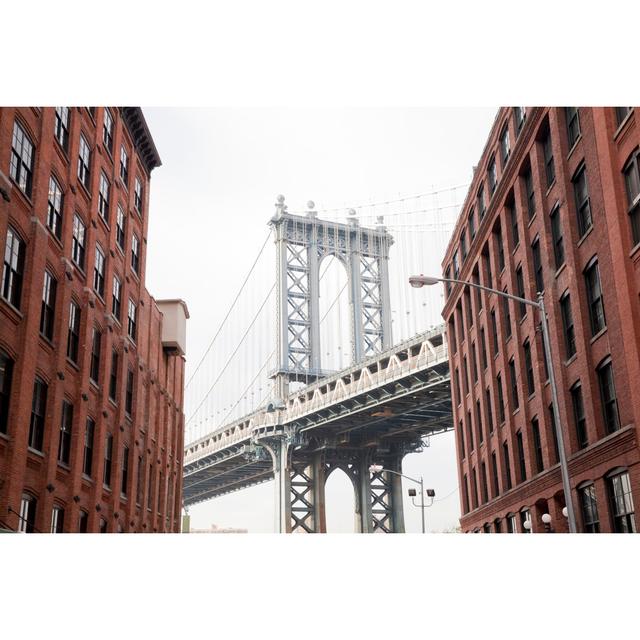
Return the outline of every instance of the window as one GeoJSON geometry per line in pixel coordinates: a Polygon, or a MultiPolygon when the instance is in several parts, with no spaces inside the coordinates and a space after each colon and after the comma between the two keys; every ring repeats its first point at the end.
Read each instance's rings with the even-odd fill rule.
{"type": "Polygon", "coordinates": [[[128,369],[127,374],[126,392],[125,401],[125,410],[128,415],[132,415],[133,401],[134,375],[133,369],[128,369]]]}
{"type": "MultiPolygon", "coordinates": [[[[523,273],[522,266],[518,265],[516,269],[516,277],[517,295],[521,298],[525,299],[525,294],[523,273]]],[[[527,305],[523,302],[519,302],[518,306],[519,308],[519,315],[520,319],[524,318],[526,314],[527,310],[527,305]]]]}
{"type": "Polygon", "coordinates": [[[54,177],[50,176],[49,184],[48,199],[47,226],[58,239],[61,239],[62,231],[62,215],[64,198],[61,187],[54,177]]]}
{"type": "Polygon", "coordinates": [[[28,494],[23,494],[21,501],[19,520],[18,532],[23,533],[33,533],[35,530],[35,519],[37,503],[36,498],[28,494]]]}
{"type": "Polygon", "coordinates": [[[531,518],[529,510],[525,508],[520,511],[521,531],[524,533],[532,533],[531,522],[531,518]],[[524,526],[528,522],[530,526],[524,526]]]}
{"type": "Polygon", "coordinates": [[[134,205],[136,210],[140,215],[142,214],[143,200],[143,196],[142,183],[136,175],[134,186],[134,205]]]}
{"type": "Polygon", "coordinates": [[[501,423],[505,423],[505,409],[503,391],[502,381],[500,372],[496,377],[497,382],[498,400],[499,418],[501,423]]]}
{"type": "Polygon", "coordinates": [[[607,485],[611,507],[613,531],[617,533],[636,533],[633,499],[628,471],[625,471],[614,474],[607,478],[607,485]]]}
{"type": "Polygon", "coordinates": [[[112,352],[111,367],[110,378],[109,393],[110,400],[117,401],[117,393],[118,361],[119,357],[117,351],[113,350],[112,352]]]}
{"type": "Polygon", "coordinates": [[[103,171],[102,173],[101,171],[99,184],[98,205],[98,211],[100,215],[107,224],[109,221],[109,210],[110,188],[109,182],[103,171]]]}
{"type": "Polygon", "coordinates": [[[45,270],[41,305],[40,328],[40,333],[49,340],[52,340],[53,336],[54,318],[57,284],[56,280],[48,270],[45,270]]]}
{"type": "Polygon", "coordinates": [[[552,437],[554,445],[554,453],[555,457],[554,460],[556,464],[559,460],[559,448],[555,424],[555,416],[553,407],[552,403],[548,408],[552,437]]]}
{"type": "Polygon", "coordinates": [[[149,466],[148,482],[147,503],[147,509],[150,511],[153,503],[153,491],[154,487],[153,482],[153,466],[151,463],[149,466]]]}
{"type": "Polygon", "coordinates": [[[556,205],[550,215],[552,236],[554,252],[555,267],[557,271],[564,263],[565,258],[564,255],[564,248],[562,230],[560,220],[560,210],[559,205],[556,205]]]}
{"type": "Polygon", "coordinates": [[[64,151],[68,151],[69,129],[69,107],[55,107],[55,137],[64,151]]]}
{"type": "Polygon", "coordinates": [[[532,432],[532,437],[534,449],[536,469],[536,473],[541,473],[544,469],[543,453],[538,419],[536,417],[531,420],[532,432]]]}
{"type": "Polygon", "coordinates": [[[484,327],[480,327],[480,348],[481,360],[482,368],[486,370],[488,364],[486,350],[486,344],[485,331],[484,327]]]}
{"type": "Polygon", "coordinates": [[[0,349],[0,433],[7,433],[8,429],[8,417],[12,383],[13,367],[13,360],[4,352],[0,349]]]}
{"type": "Polygon", "coordinates": [[[92,334],[91,359],[90,360],[90,377],[97,385],[99,382],[101,348],[101,343],[102,333],[94,326],[92,334]]]}
{"type": "Polygon", "coordinates": [[[469,512],[470,510],[469,489],[468,484],[468,479],[466,474],[464,474],[464,512],[465,514],[469,512]]]}
{"type": "Polygon", "coordinates": [[[586,425],[586,418],[584,410],[583,399],[582,395],[581,384],[578,382],[572,386],[570,391],[571,393],[574,417],[576,432],[578,447],[582,449],[589,445],[586,425]]]}
{"type": "Polygon", "coordinates": [[[536,287],[536,293],[540,293],[544,292],[544,284],[543,273],[540,250],[540,242],[539,237],[536,237],[531,246],[532,252],[532,257],[536,287]]]}
{"type": "Polygon", "coordinates": [[[615,107],[616,119],[617,125],[620,126],[632,109],[632,107],[615,107]]]}
{"type": "Polygon", "coordinates": [[[595,488],[593,484],[577,488],[581,507],[583,523],[583,532],[588,533],[599,533],[600,529],[595,488]]]}
{"type": "Polygon", "coordinates": [[[467,314],[467,325],[470,330],[473,325],[473,312],[471,302],[471,297],[468,288],[464,291],[464,298],[465,306],[467,314]]]}
{"type": "Polygon", "coordinates": [[[157,510],[160,514],[161,508],[163,495],[165,487],[163,480],[163,474],[160,470],[159,475],[159,485],[157,495],[158,500],[157,501],[157,510]]]}
{"type": "MultiPolygon", "coordinates": [[[[481,464],[481,493],[482,503],[486,503],[489,499],[488,494],[488,488],[486,467],[484,460],[481,464]]],[[[486,529],[485,532],[489,532],[486,529]]]]}
{"type": "Polygon", "coordinates": [[[484,437],[484,433],[482,421],[482,412],[480,402],[480,400],[476,400],[476,419],[479,438],[479,443],[482,444],[484,437]]]}
{"type": "Polygon", "coordinates": [[[628,212],[631,228],[633,245],[640,243],[640,149],[636,149],[626,164],[623,170],[627,195],[628,205],[628,212]]]}
{"type": "Polygon", "coordinates": [[[104,111],[103,134],[103,142],[110,155],[113,151],[113,118],[109,109],[105,107],[104,111]]]}
{"type": "Polygon", "coordinates": [[[84,270],[85,250],[85,241],[86,227],[78,215],[74,214],[72,238],[72,259],[77,266],[81,269],[84,270]]]}
{"type": "Polygon", "coordinates": [[[475,222],[475,212],[473,206],[469,212],[468,219],[468,223],[469,233],[472,241],[475,237],[476,233],[475,222]]]}
{"type": "Polygon", "coordinates": [[[467,423],[468,437],[469,451],[472,452],[475,446],[474,442],[473,425],[472,426],[471,412],[469,409],[467,412],[467,423]]]}
{"type": "Polygon", "coordinates": [[[96,244],[95,257],[94,270],[93,287],[97,294],[102,298],[104,297],[105,267],[105,257],[99,245],[96,244]]]}
{"type": "MultiPolygon", "coordinates": [[[[510,307],[508,298],[504,297],[502,299],[504,318],[505,316],[505,325],[504,330],[506,339],[510,338],[512,334],[511,323],[510,307]]],[[[509,293],[505,287],[504,293],[509,293]]]]}
{"type": "Polygon", "coordinates": [[[99,527],[99,533],[107,533],[108,531],[108,527],[107,522],[103,519],[101,517],[99,527]]]}
{"type": "Polygon", "coordinates": [[[25,244],[10,225],[7,230],[4,260],[4,265],[2,281],[2,297],[17,309],[21,308],[20,307],[24,267],[25,251],[25,244]]]}
{"type": "Polygon", "coordinates": [[[125,215],[123,209],[119,203],[117,208],[116,231],[116,241],[121,250],[124,252],[125,248],[125,215]]]}
{"type": "Polygon", "coordinates": [[[489,162],[488,171],[487,171],[489,186],[489,190],[491,195],[494,193],[497,185],[497,169],[496,164],[495,157],[492,156],[489,162]]]}
{"type": "Polygon", "coordinates": [[[505,125],[501,133],[500,138],[500,144],[502,167],[504,168],[507,162],[510,152],[510,145],[508,125],[505,125]]]}
{"type": "Polygon", "coordinates": [[[492,337],[494,349],[494,356],[498,354],[499,350],[497,327],[495,309],[491,309],[490,315],[491,317],[491,323],[492,337]]]}
{"type": "Polygon", "coordinates": [[[104,462],[103,484],[109,488],[111,484],[112,456],[113,436],[109,433],[106,437],[105,447],[104,462]]]}
{"type": "Polygon", "coordinates": [[[113,278],[113,284],[112,307],[112,313],[115,318],[119,321],[121,312],[121,282],[118,277],[114,275],[113,278]]]}
{"type": "Polygon", "coordinates": [[[500,519],[495,519],[494,522],[494,532],[497,533],[501,533],[501,523],[500,519]]]}
{"type": "Polygon", "coordinates": [[[121,146],[120,159],[120,177],[125,186],[128,187],[129,167],[129,158],[124,146],[121,146]]]}
{"type": "Polygon", "coordinates": [[[611,360],[608,358],[598,366],[597,370],[604,421],[607,433],[612,433],[616,431],[620,428],[617,404],[611,360]]]}
{"type": "Polygon", "coordinates": [[[503,240],[500,225],[494,230],[498,260],[498,268],[499,272],[503,271],[505,267],[505,263],[504,248],[503,240]]]}
{"type": "MultiPolygon", "coordinates": [[[[454,278],[458,278],[460,270],[460,267],[458,255],[458,251],[456,250],[453,255],[452,261],[454,278]]],[[[137,239],[134,234],[135,243],[132,245],[132,267],[134,263],[134,259],[133,246],[135,245],[137,252],[137,239]]],[[[136,271],[136,267],[134,265],[134,271],[136,271]]],[[[136,259],[137,261],[137,256],[136,259]]]]}
{"type": "Polygon", "coordinates": [[[511,514],[507,514],[506,518],[507,526],[507,532],[510,533],[517,533],[517,520],[515,515],[510,513],[511,514]]]}
{"type": "Polygon", "coordinates": [[[493,419],[493,415],[491,403],[491,397],[490,390],[487,388],[485,392],[487,412],[488,416],[489,433],[493,433],[494,427],[493,419]]]}
{"type": "Polygon", "coordinates": [[[578,226],[580,237],[583,237],[592,225],[592,218],[590,206],[590,202],[586,172],[586,168],[584,163],[575,175],[572,180],[574,191],[575,203],[578,221],[578,226]]]}
{"type": "Polygon", "coordinates": [[[475,384],[478,380],[478,376],[477,361],[476,354],[475,343],[471,342],[471,354],[472,368],[473,380],[475,384]]]}
{"type": "Polygon", "coordinates": [[[520,481],[522,482],[526,481],[527,477],[526,470],[526,461],[524,449],[523,438],[522,432],[518,431],[516,435],[517,446],[518,452],[518,457],[520,473],[520,481]]]}
{"type": "Polygon", "coordinates": [[[450,339],[451,345],[451,350],[454,355],[457,351],[457,341],[456,337],[455,320],[453,315],[448,324],[448,335],[450,339]]]}
{"type": "Polygon", "coordinates": [[[143,460],[142,456],[138,456],[137,472],[136,487],[136,504],[139,505],[142,503],[143,489],[143,468],[144,470],[143,460]]]}
{"type": "Polygon", "coordinates": [[[571,307],[570,295],[567,291],[560,300],[561,310],[565,340],[566,358],[567,360],[573,356],[576,352],[575,335],[571,307]]]}
{"type": "Polygon", "coordinates": [[[70,459],[71,437],[73,414],[73,406],[66,401],[63,400],[58,453],[58,462],[68,465],[70,459]]]}
{"type": "Polygon", "coordinates": [[[577,141],[580,135],[580,127],[578,109],[577,107],[566,107],[565,110],[569,147],[571,149],[577,141]]]}
{"type": "Polygon", "coordinates": [[[495,452],[492,452],[491,457],[492,467],[492,471],[493,493],[494,497],[496,497],[500,494],[499,487],[499,477],[497,463],[497,457],[495,452]]]}
{"type": "Polygon", "coordinates": [[[513,107],[514,114],[516,127],[516,137],[520,132],[524,124],[526,116],[526,107],[513,107]]]}
{"type": "Polygon", "coordinates": [[[82,509],[79,514],[79,518],[78,531],[80,533],[87,533],[88,527],[88,513],[82,509]]]}
{"type": "MultiPolygon", "coordinates": [[[[134,273],[139,274],[139,240],[136,234],[132,234],[131,257],[131,265],[134,273]]],[[[457,263],[457,251],[454,255],[454,277],[457,278],[459,273],[459,267],[457,263]]]]}
{"type": "Polygon", "coordinates": [[[459,376],[459,371],[457,367],[455,370],[455,394],[458,406],[461,402],[462,398],[461,394],[459,376]]]}
{"type": "Polygon", "coordinates": [[[512,399],[514,410],[518,408],[519,406],[518,386],[516,374],[515,363],[513,358],[509,360],[509,371],[512,399]]]}
{"type": "Polygon", "coordinates": [[[504,469],[505,479],[505,486],[507,490],[510,490],[512,487],[511,473],[508,444],[505,442],[503,445],[504,469]]]}
{"type": "Polygon", "coordinates": [[[512,237],[514,248],[519,244],[519,229],[517,215],[517,211],[514,203],[508,209],[512,235],[512,237]]]}
{"type": "Polygon", "coordinates": [[[548,129],[542,141],[545,168],[546,182],[548,188],[555,181],[555,170],[552,146],[550,131],[548,129]]]}
{"type": "Polygon", "coordinates": [[[123,449],[123,458],[121,476],[121,495],[126,496],[128,492],[128,482],[129,460],[129,448],[125,445],[123,449]]]}
{"type": "Polygon", "coordinates": [[[473,508],[476,509],[478,505],[478,494],[477,477],[476,470],[474,467],[472,470],[472,489],[473,491],[472,496],[472,500],[473,508]]]}
{"type": "Polygon", "coordinates": [[[527,338],[523,346],[526,374],[528,395],[531,396],[535,391],[535,385],[534,378],[530,344],[527,338]]]}
{"type": "Polygon", "coordinates": [[[462,420],[460,420],[459,423],[458,435],[458,439],[460,444],[460,447],[461,459],[464,459],[466,454],[465,454],[464,431],[462,420]]]}
{"type": "Polygon", "coordinates": [[[50,532],[55,534],[59,533],[63,533],[64,517],[64,509],[56,504],[52,510],[51,528],[50,532]]]}
{"type": "Polygon", "coordinates": [[[482,254],[486,270],[487,276],[487,286],[492,287],[493,280],[492,275],[491,262],[489,253],[488,242],[484,248],[482,254]]]}
{"type": "Polygon", "coordinates": [[[79,337],[81,313],[80,307],[76,303],[72,301],[70,307],[68,329],[67,356],[71,361],[77,364],[79,352],[79,337]]]}
{"type": "Polygon", "coordinates": [[[129,298],[128,305],[128,325],[127,329],[128,335],[131,339],[134,343],[136,339],[136,323],[137,309],[136,305],[131,298],[129,298]]]}
{"type": "Polygon", "coordinates": [[[33,449],[41,452],[43,448],[43,439],[45,422],[47,395],[48,388],[46,383],[38,377],[35,378],[32,401],[32,409],[30,419],[29,439],[28,446],[33,449]]]}
{"type": "Polygon", "coordinates": [[[461,234],[460,241],[460,251],[462,258],[463,262],[466,258],[467,254],[466,235],[464,229],[461,234]]]}
{"type": "Polygon", "coordinates": [[[87,417],[85,432],[83,459],[83,474],[89,477],[92,475],[94,439],[95,433],[95,422],[91,417],[87,417]]]}
{"type": "Polygon", "coordinates": [[[78,170],[78,177],[80,181],[88,191],[90,188],[90,167],[91,153],[90,148],[84,136],[81,133],[79,147],[78,170]]]}
{"type": "Polygon", "coordinates": [[[535,194],[533,182],[532,172],[530,167],[528,167],[523,174],[523,179],[525,188],[525,192],[527,200],[527,209],[529,220],[532,219],[536,211],[535,194]]]}
{"type": "Polygon", "coordinates": [[[592,336],[594,336],[606,327],[606,321],[603,303],[603,296],[600,281],[598,263],[594,258],[589,264],[584,272],[585,281],[592,336]]]}
{"type": "Polygon", "coordinates": [[[479,219],[482,220],[486,212],[486,206],[484,196],[484,192],[483,185],[481,185],[477,193],[477,204],[479,215],[479,219]]]}
{"type": "Polygon", "coordinates": [[[26,196],[30,197],[32,193],[32,183],[34,159],[34,146],[30,139],[18,122],[16,121],[13,128],[12,145],[10,164],[10,176],[26,196]]]}

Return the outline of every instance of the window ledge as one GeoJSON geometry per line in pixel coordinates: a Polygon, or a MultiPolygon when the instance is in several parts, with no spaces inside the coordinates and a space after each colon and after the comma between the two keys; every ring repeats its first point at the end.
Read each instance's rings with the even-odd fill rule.
{"type": "Polygon", "coordinates": [[[639,241],[632,249],[629,254],[630,259],[640,259],[640,243],[639,241]]]}
{"type": "Polygon", "coordinates": [[[82,480],[91,484],[93,484],[93,479],[89,476],[84,473],[82,473],[82,480]]]}
{"type": "Polygon", "coordinates": [[[55,348],[55,347],[52,341],[42,333],[39,333],[39,337],[45,347],[49,350],[51,350],[55,348]]]}
{"type": "Polygon", "coordinates": [[[569,160],[575,151],[582,139],[582,133],[580,132],[573,145],[570,149],[567,155],[567,160],[569,160]]]}
{"type": "Polygon", "coordinates": [[[60,250],[64,251],[64,247],[63,243],[61,239],[57,237],[53,230],[47,225],[45,225],[45,227],[49,233],[49,235],[55,242],[60,250]]]}
{"type": "Polygon", "coordinates": [[[80,369],[79,365],[72,360],[67,356],[66,359],[67,364],[71,366],[74,369],[79,372],[81,370],[80,369]]]}
{"type": "Polygon", "coordinates": [[[4,297],[0,297],[0,304],[7,309],[10,313],[9,315],[14,316],[13,318],[16,322],[20,322],[24,317],[21,311],[18,309],[10,302],[4,297]]]}
{"type": "Polygon", "coordinates": [[[519,320],[519,324],[522,325],[524,323],[527,318],[528,313],[525,313],[519,320]]]}
{"type": "Polygon", "coordinates": [[[67,464],[60,461],[58,461],[57,464],[58,467],[68,472],[69,470],[70,472],[70,466],[67,464]]]}
{"type": "Polygon", "coordinates": [[[28,452],[36,455],[44,459],[45,456],[43,452],[31,447],[32,446],[28,446],[27,451],[28,449],[28,452]]]}
{"type": "Polygon", "coordinates": [[[2,432],[0,432],[0,440],[5,440],[8,442],[10,442],[11,438],[6,433],[2,432]]]}
{"type": "Polygon", "coordinates": [[[554,176],[554,178],[550,184],[548,186],[545,192],[545,197],[548,197],[551,191],[555,185],[556,183],[556,179],[554,176]]]}
{"type": "Polygon", "coordinates": [[[567,360],[564,363],[565,366],[569,366],[572,363],[577,359],[577,352],[576,352],[567,360]]]}
{"type": "Polygon", "coordinates": [[[520,246],[520,241],[519,239],[517,243],[514,247],[512,251],[512,255],[514,255],[516,253],[520,246]]]}
{"type": "Polygon", "coordinates": [[[528,220],[527,223],[527,227],[530,228],[533,223],[536,219],[537,216],[537,212],[535,210],[533,214],[528,220]]]}
{"type": "Polygon", "coordinates": [[[620,135],[622,131],[626,128],[627,125],[634,113],[633,107],[626,115],[622,122],[618,126],[615,132],[613,138],[615,142],[620,135]]]}
{"type": "Polygon", "coordinates": [[[566,260],[556,271],[554,277],[557,279],[562,272],[566,269],[566,260]]]}
{"type": "Polygon", "coordinates": [[[576,246],[579,247],[583,244],[593,231],[593,223],[592,223],[579,240],[576,246]]]}
{"type": "Polygon", "coordinates": [[[18,183],[15,180],[12,176],[9,176],[11,182],[15,187],[12,193],[14,192],[18,194],[20,198],[24,201],[23,204],[27,204],[28,208],[33,209],[33,202],[31,197],[25,193],[18,183]]]}
{"type": "Polygon", "coordinates": [[[597,333],[590,339],[590,344],[594,344],[600,337],[606,333],[607,333],[608,327],[606,326],[597,333]]]}
{"type": "Polygon", "coordinates": [[[81,189],[87,197],[90,202],[92,198],[90,191],[89,190],[89,189],[79,177],[77,177],[77,184],[79,184],[81,188],[81,189]]]}

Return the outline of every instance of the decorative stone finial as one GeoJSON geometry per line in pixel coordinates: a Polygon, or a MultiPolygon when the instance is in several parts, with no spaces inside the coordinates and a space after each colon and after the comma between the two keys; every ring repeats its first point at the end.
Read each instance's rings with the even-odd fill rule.
{"type": "Polygon", "coordinates": [[[283,204],[285,200],[285,196],[281,194],[280,193],[277,197],[277,202],[280,206],[281,205],[283,204]]]}
{"type": "Polygon", "coordinates": [[[310,199],[307,203],[307,206],[308,210],[313,210],[315,207],[315,203],[311,200],[310,199]]]}
{"type": "Polygon", "coordinates": [[[348,215],[351,216],[355,216],[356,214],[356,213],[355,209],[352,208],[348,210],[348,215]]]}

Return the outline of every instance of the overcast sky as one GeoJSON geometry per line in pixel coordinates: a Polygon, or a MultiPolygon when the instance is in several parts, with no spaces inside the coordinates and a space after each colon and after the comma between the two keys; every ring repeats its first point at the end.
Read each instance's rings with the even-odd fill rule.
{"type": "MultiPolygon", "coordinates": [[[[191,315],[187,329],[187,378],[206,349],[266,236],[268,219],[273,215],[276,196],[282,192],[291,209],[302,209],[310,198],[320,207],[376,201],[469,183],[497,110],[493,108],[323,109],[249,108],[144,108],[144,112],[164,165],[152,173],[147,263],[147,286],[154,298],[181,297],[187,302],[191,315]]],[[[456,527],[459,511],[454,442],[452,433],[431,438],[431,447],[405,458],[404,473],[425,478],[425,485],[434,488],[438,499],[427,513],[428,528],[436,531],[456,527]]],[[[247,528],[252,532],[273,532],[274,484],[270,482],[190,508],[193,527],[208,528],[211,524],[247,528]]],[[[336,471],[327,482],[327,530],[337,532],[353,532],[353,493],[346,476],[336,471]]],[[[419,509],[405,503],[406,531],[420,531],[419,509]]],[[[275,263],[263,271],[263,278],[275,278],[275,263]]],[[[269,348],[275,345],[275,337],[265,337],[269,348]]],[[[424,248],[429,249],[428,235],[424,235],[424,248]]],[[[233,345],[220,343],[220,350],[233,345]]]]}

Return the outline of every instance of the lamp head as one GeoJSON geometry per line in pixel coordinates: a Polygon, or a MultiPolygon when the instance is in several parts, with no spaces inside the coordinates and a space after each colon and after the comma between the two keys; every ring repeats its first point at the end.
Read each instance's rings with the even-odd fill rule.
{"type": "Polygon", "coordinates": [[[421,274],[422,275],[415,275],[410,277],[409,280],[410,285],[415,288],[420,288],[426,285],[429,286],[437,284],[441,279],[429,276],[425,276],[421,274]]]}
{"type": "Polygon", "coordinates": [[[541,519],[544,524],[550,524],[550,523],[552,519],[550,514],[546,513],[544,513],[543,515],[542,513],[541,519]]]}
{"type": "Polygon", "coordinates": [[[418,494],[417,493],[415,488],[409,488],[408,491],[408,496],[410,497],[414,497],[418,494]]]}
{"type": "Polygon", "coordinates": [[[376,464],[372,464],[369,468],[369,472],[372,473],[378,473],[382,472],[384,468],[382,465],[376,464]]]}
{"type": "Polygon", "coordinates": [[[435,490],[433,489],[427,489],[426,492],[427,496],[431,498],[435,497],[435,490]]]}

